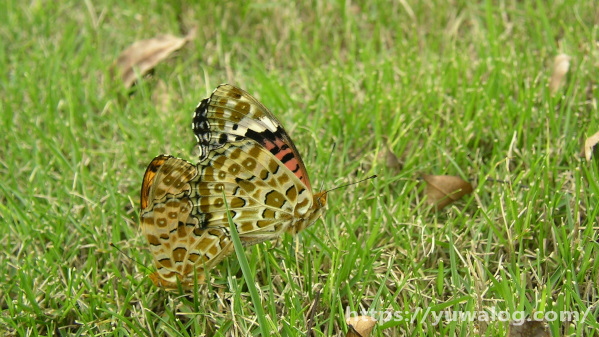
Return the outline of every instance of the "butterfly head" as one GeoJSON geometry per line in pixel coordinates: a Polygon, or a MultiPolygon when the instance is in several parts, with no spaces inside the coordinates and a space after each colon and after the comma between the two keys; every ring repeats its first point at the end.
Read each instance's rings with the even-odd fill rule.
{"type": "Polygon", "coordinates": [[[329,191],[323,191],[314,195],[313,206],[317,210],[325,207],[326,206],[327,198],[327,192],[329,191]]]}
{"type": "Polygon", "coordinates": [[[306,227],[308,227],[315,223],[317,219],[321,217],[326,207],[327,197],[327,191],[323,191],[318,193],[313,196],[313,201],[311,211],[309,214],[308,218],[306,218],[304,222],[306,227]]]}

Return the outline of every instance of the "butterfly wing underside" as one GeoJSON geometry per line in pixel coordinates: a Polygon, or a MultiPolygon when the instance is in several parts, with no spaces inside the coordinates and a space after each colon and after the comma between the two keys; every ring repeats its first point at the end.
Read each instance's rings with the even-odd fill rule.
{"type": "Polygon", "coordinates": [[[155,158],[148,167],[143,179],[141,201],[142,210],[141,217],[141,229],[150,246],[157,272],[149,276],[156,285],[172,289],[177,288],[177,280],[186,288],[192,288],[195,274],[199,283],[203,283],[204,277],[204,269],[210,268],[231,252],[232,247],[225,229],[221,228],[201,229],[198,224],[198,219],[190,215],[194,206],[190,198],[191,187],[190,182],[198,173],[196,167],[184,160],[168,156],[162,155],[155,158]]]}
{"type": "Polygon", "coordinates": [[[148,240],[157,270],[151,277],[155,284],[170,289],[176,289],[179,283],[185,288],[193,287],[194,282],[203,283],[205,271],[214,266],[233,251],[230,239],[227,212],[231,217],[244,245],[250,245],[277,237],[284,232],[294,234],[311,225],[322,214],[326,200],[326,193],[313,194],[307,172],[298,151],[278,120],[259,102],[246,92],[236,87],[226,84],[218,87],[210,97],[202,101],[196,109],[192,124],[200,149],[200,162],[195,166],[184,160],[165,155],[157,156],[147,168],[142,184],[141,207],[142,231],[148,240]]]}
{"type": "Polygon", "coordinates": [[[312,206],[312,195],[298,178],[282,167],[279,161],[267,150],[252,140],[246,139],[241,141],[226,144],[221,148],[211,151],[207,158],[198,164],[202,174],[192,182],[194,211],[191,213],[197,216],[201,227],[206,228],[215,228],[228,227],[227,210],[223,196],[225,196],[229,213],[245,246],[277,237],[290,228],[295,222],[303,219],[312,206]]]}
{"type": "Polygon", "coordinates": [[[200,160],[206,158],[211,151],[221,147],[225,144],[247,138],[254,140],[268,150],[284,165],[299,178],[311,193],[311,186],[308,174],[303,161],[293,142],[284,129],[282,125],[266,107],[244,90],[228,84],[223,84],[218,87],[209,98],[202,100],[195,112],[192,126],[197,139],[200,150],[200,160]]]}

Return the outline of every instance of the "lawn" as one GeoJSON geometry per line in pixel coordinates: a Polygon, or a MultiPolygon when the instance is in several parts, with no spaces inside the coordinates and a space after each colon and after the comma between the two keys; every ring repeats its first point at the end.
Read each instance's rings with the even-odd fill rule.
{"type": "Polygon", "coordinates": [[[6,1],[0,3],[0,241],[0,335],[7,336],[164,336],[346,336],[346,316],[369,315],[378,320],[372,336],[507,336],[510,323],[526,318],[540,318],[544,336],[598,336],[599,326],[599,150],[588,160],[580,156],[584,140],[599,131],[599,7],[595,1],[315,1],[299,3],[276,0],[183,3],[179,1],[6,1]],[[209,272],[207,282],[188,295],[156,288],[148,277],[156,268],[139,226],[141,179],[153,157],[165,153],[197,163],[198,151],[190,123],[196,105],[221,83],[234,83],[259,99],[283,123],[303,158],[315,190],[327,190],[377,174],[377,178],[329,192],[325,216],[300,234],[244,248],[244,256],[232,255],[209,272]],[[184,36],[195,29],[195,37],[128,89],[112,72],[118,55],[134,42],[166,34],[184,36]],[[458,176],[474,185],[474,191],[439,211],[429,205],[422,174],[458,176]],[[562,54],[567,72],[557,86],[550,85],[556,56],[562,54]]]}

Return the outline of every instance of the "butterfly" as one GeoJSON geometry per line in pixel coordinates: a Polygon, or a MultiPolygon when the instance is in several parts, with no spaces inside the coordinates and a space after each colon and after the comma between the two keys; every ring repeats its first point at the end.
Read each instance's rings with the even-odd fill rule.
{"type": "Polygon", "coordinates": [[[202,100],[195,110],[192,126],[200,151],[199,162],[195,165],[185,160],[168,155],[160,155],[153,159],[144,173],[141,191],[141,229],[149,244],[157,271],[149,276],[154,284],[169,290],[178,289],[178,283],[185,289],[192,289],[195,283],[205,283],[205,273],[234,251],[227,215],[229,213],[243,244],[248,246],[279,237],[285,232],[295,234],[313,224],[323,213],[326,203],[326,192],[313,193],[306,168],[293,142],[281,124],[266,107],[244,90],[228,84],[223,84],[216,88],[209,98],[202,100]]]}

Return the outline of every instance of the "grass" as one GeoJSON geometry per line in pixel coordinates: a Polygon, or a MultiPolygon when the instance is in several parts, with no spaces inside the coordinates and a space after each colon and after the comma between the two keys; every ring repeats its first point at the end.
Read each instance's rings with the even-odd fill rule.
{"type": "Polygon", "coordinates": [[[0,4],[0,97],[0,234],[0,285],[0,334],[24,336],[53,335],[246,336],[267,330],[271,336],[304,336],[310,324],[315,336],[344,335],[346,311],[370,310],[414,314],[414,320],[380,321],[374,336],[505,336],[508,325],[503,321],[433,319],[446,311],[577,312],[580,320],[546,320],[554,336],[594,336],[599,329],[599,274],[598,245],[599,193],[598,160],[580,160],[580,141],[598,131],[598,11],[594,1],[447,2],[315,1],[306,4],[271,1],[200,2],[197,6],[175,2],[21,2],[9,0],[0,4]],[[179,296],[155,288],[147,277],[152,268],[151,257],[138,229],[139,193],[143,172],[155,154],[166,153],[191,160],[197,157],[190,125],[193,108],[221,82],[234,83],[258,97],[283,122],[303,156],[315,187],[330,188],[377,173],[378,179],[330,193],[328,209],[322,221],[293,238],[288,236],[244,249],[262,303],[252,300],[237,259],[231,256],[210,272],[210,284],[200,286],[194,296],[179,296]],[[109,67],[121,51],[135,41],[166,33],[181,35],[198,26],[197,37],[129,93],[110,80],[109,67]],[[419,173],[459,175],[478,183],[473,194],[438,213],[428,209],[422,199],[419,173]],[[561,52],[573,57],[565,85],[553,96],[548,88],[552,59],[561,52]],[[404,163],[400,172],[375,159],[385,148],[385,141],[404,163]],[[112,242],[142,266],[109,247],[112,242]]]}

